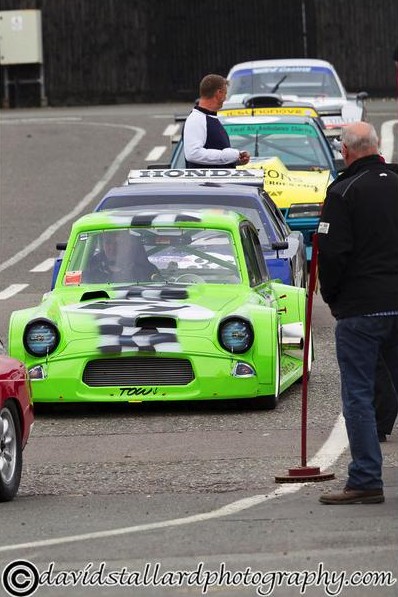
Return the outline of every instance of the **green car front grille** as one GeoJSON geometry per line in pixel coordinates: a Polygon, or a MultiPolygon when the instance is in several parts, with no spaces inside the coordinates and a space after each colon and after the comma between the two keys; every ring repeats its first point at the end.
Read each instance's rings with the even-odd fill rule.
{"type": "Polygon", "coordinates": [[[155,357],[122,357],[124,358],[100,359],[91,361],[87,364],[83,373],[83,382],[90,387],[102,387],[130,385],[135,386],[187,385],[195,378],[191,363],[188,359],[155,357]]]}

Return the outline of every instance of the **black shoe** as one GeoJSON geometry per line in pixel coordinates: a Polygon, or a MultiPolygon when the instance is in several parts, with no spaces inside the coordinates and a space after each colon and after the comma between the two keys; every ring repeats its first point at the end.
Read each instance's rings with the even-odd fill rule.
{"type": "Polygon", "coordinates": [[[378,432],[378,438],[380,443],[383,443],[387,441],[387,437],[385,433],[381,432],[378,432]]]}

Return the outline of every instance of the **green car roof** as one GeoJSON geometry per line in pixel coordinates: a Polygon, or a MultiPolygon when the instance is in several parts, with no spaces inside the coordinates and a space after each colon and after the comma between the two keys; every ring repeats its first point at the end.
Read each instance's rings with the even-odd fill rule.
{"type": "Polygon", "coordinates": [[[104,211],[91,213],[81,217],[73,224],[72,231],[72,235],[82,231],[109,228],[124,228],[128,226],[184,227],[186,226],[212,228],[234,231],[238,224],[248,219],[244,216],[231,210],[219,209],[190,210],[188,207],[186,210],[160,209],[155,210],[131,209],[120,209],[112,211],[104,211]]]}

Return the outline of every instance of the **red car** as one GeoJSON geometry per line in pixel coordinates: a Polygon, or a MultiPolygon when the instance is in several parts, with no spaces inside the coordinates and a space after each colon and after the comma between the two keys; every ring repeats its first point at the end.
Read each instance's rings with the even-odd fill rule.
{"type": "Polygon", "coordinates": [[[17,360],[4,355],[0,353],[0,501],[9,501],[16,495],[20,482],[22,467],[22,452],[28,440],[33,421],[33,407],[31,399],[30,386],[27,372],[24,364],[17,360]]]}

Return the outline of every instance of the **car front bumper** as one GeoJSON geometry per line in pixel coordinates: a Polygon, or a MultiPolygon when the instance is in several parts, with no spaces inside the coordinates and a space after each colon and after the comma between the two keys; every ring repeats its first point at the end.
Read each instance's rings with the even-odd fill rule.
{"type": "MultiPolygon", "coordinates": [[[[123,361],[123,357],[103,359],[103,373],[104,385],[101,385],[101,377],[97,375],[94,379],[88,379],[85,370],[91,359],[78,359],[56,360],[35,367],[42,367],[43,377],[32,380],[32,392],[34,402],[50,402],[54,403],[73,402],[134,402],[157,401],[202,400],[239,398],[274,395],[276,385],[275,356],[271,355],[259,365],[238,355],[233,355],[224,357],[203,355],[190,356],[180,355],[181,360],[188,361],[192,368],[192,378],[185,383],[177,370],[170,369],[170,381],[165,383],[156,383],[156,373],[152,383],[140,383],[139,375],[133,375],[131,384],[125,374],[118,379],[107,377],[107,371],[111,370],[107,363],[123,361]],[[239,369],[238,363],[245,365],[239,369]],[[247,374],[239,375],[240,371],[247,374]]],[[[167,365],[168,357],[156,356],[160,368],[167,365]]],[[[129,357],[134,366],[134,355],[129,357]]],[[[101,359],[96,358],[97,363],[101,363],[101,359]]],[[[153,359],[153,354],[147,357],[153,359]]],[[[145,358],[140,354],[139,359],[145,358]]]]}

